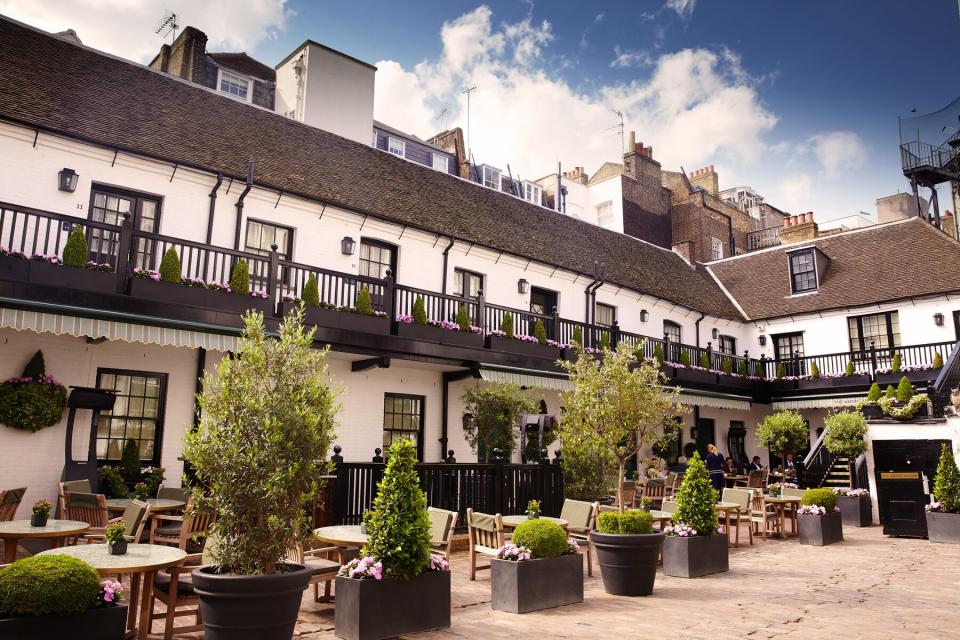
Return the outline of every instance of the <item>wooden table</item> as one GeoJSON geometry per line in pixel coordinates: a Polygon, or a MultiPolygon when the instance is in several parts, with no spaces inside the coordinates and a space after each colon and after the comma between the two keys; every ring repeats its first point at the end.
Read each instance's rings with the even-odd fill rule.
{"type": "Polygon", "coordinates": [[[774,504],[780,521],[780,538],[787,538],[785,529],[786,515],[786,507],[790,504],[791,519],[791,535],[797,535],[797,508],[801,501],[801,497],[779,496],[775,496],[763,495],[764,504],[774,504]]]}
{"type": "Polygon", "coordinates": [[[365,533],[361,533],[361,529],[360,525],[332,525],[318,528],[314,530],[314,536],[321,541],[338,546],[349,547],[361,547],[367,543],[369,536],[365,533]]]}
{"type": "MultiPolygon", "coordinates": [[[[530,519],[526,515],[507,515],[502,517],[502,521],[505,528],[513,529],[530,519]]],[[[565,531],[568,527],[569,523],[564,519],[553,517],[540,516],[540,520],[551,522],[561,526],[565,531]]]]}
{"type": "Polygon", "coordinates": [[[649,512],[654,521],[658,523],[661,531],[671,522],[674,514],[673,513],[660,510],[650,510],[649,512]]]}
{"type": "Polygon", "coordinates": [[[8,564],[15,561],[17,547],[20,539],[50,539],[53,548],[59,547],[64,539],[70,537],[82,534],[91,528],[88,523],[80,521],[48,519],[46,527],[34,527],[30,525],[30,520],[16,520],[4,522],[0,522],[0,538],[5,541],[4,563],[8,564]]]}
{"type": "Polygon", "coordinates": [[[170,567],[183,560],[187,555],[186,551],[171,546],[142,544],[128,544],[128,553],[121,555],[109,555],[106,544],[89,544],[51,549],[38,555],[62,554],[78,558],[90,564],[103,576],[131,574],[127,629],[136,633],[135,637],[141,640],[146,638],[151,625],[150,610],[153,588],[154,575],[158,570],[170,567]],[[139,595],[139,620],[138,617],[138,591],[139,595]]]}
{"type": "Polygon", "coordinates": [[[737,484],[741,484],[745,486],[748,484],[749,478],[747,475],[733,474],[725,474],[725,480],[729,483],[731,488],[737,486],[737,484]]]}
{"type": "MultiPolygon", "coordinates": [[[[152,513],[171,511],[181,509],[185,507],[185,501],[172,499],[149,498],[141,501],[149,505],[152,513]]],[[[114,498],[106,500],[107,508],[109,512],[123,512],[132,502],[134,498],[114,498]]]]}
{"type": "MultiPolygon", "coordinates": [[[[716,511],[723,514],[725,522],[725,528],[729,544],[730,538],[730,516],[731,512],[739,512],[741,507],[740,504],[731,502],[718,502],[715,506],[716,511]]],[[[737,532],[734,544],[733,546],[738,547],[739,541],[739,534],[740,518],[738,514],[736,522],[737,532]]]]}

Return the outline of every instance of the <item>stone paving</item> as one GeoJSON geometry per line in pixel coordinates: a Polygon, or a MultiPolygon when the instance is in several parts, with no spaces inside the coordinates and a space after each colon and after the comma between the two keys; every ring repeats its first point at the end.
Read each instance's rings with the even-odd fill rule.
{"type": "MultiPolygon", "coordinates": [[[[596,569],[594,578],[585,578],[585,603],[520,616],[490,610],[489,572],[481,572],[474,583],[466,579],[466,554],[454,554],[452,628],[414,636],[419,639],[478,638],[598,638],[738,639],[801,638],[808,640],[843,638],[960,638],[960,545],[937,545],[924,540],[885,537],[880,527],[860,529],[844,528],[845,542],[827,547],[801,546],[796,539],[757,541],[751,548],[743,531],[741,547],[730,549],[730,572],[697,579],[668,578],[659,573],[653,596],[642,598],[606,596],[596,569]]],[[[303,639],[333,638],[333,605],[312,603],[312,589],[306,593],[296,634],[303,639]]]]}

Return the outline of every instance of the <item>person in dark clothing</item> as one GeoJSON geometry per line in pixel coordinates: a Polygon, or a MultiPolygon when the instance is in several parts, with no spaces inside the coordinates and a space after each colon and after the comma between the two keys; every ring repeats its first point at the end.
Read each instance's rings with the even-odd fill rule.
{"type": "Polygon", "coordinates": [[[759,456],[754,456],[748,468],[749,471],[755,471],[763,469],[763,465],[759,456]]]}
{"type": "Polygon", "coordinates": [[[738,475],[740,470],[738,466],[735,462],[731,456],[726,456],[724,463],[724,473],[732,475],[738,475]]]}
{"type": "Polygon", "coordinates": [[[667,467],[668,471],[678,473],[683,473],[687,471],[688,467],[687,460],[685,456],[680,456],[676,464],[671,465],[667,467]]]}
{"type": "Polygon", "coordinates": [[[708,452],[705,460],[705,464],[709,474],[712,486],[717,492],[719,497],[725,485],[724,470],[724,458],[713,444],[709,444],[707,448],[708,452]]]}

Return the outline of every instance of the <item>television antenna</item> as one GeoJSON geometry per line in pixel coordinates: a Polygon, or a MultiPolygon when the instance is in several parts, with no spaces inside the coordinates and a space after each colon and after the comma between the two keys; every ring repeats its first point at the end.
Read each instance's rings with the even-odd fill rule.
{"type": "Polygon", "coordinates": [[[466,94],[467,98],[467,149],[468,157],[472,158],[472,154],[470,142],[470,101],[472,92],[477,89],[477,85],[473,85],[462,91],[462,94],[466,94]]]}
{"type": "Polygon", "coordinates": [[[616,115],[619,120],[618,124],[608,128],[606,130],[610,130],[617,129],[617,135],[619,135],[621,144],[621,156],[625,153],[624,144],[624,121],[622,112],[611,108],[610,111],[616,115]]]}
{"type": "Polygon", "coordinates": [[[448,112],[448,108],[445,103],[442,107],[439,117],[440,125],[440,132],[444,131],[443,124],[445,118],[448,112]]]}
{"type": "Polygon", "coordinates": [[[179,26],[177,22],[177,17],[176,13],[170,10],[166,10],[163,16],[155,29],[155,33],[160,35],[163,38],[172,33],[172,42],[175,41],[179,26]]]}

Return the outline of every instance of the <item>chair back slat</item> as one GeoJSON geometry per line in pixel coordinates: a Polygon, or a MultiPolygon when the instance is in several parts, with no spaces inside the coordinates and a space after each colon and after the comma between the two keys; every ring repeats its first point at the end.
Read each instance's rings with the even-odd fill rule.
{"type": "Polygon", "coordinates": [[[762,470],[750,470],[748,477],[748,487],[755,488],[763,488],[765,485],[765,471],[761,469],[762,470]]]}
{"type": "Polygon", "coordinates": [[[65,496],[65,509],[66,519],[85,522],[94,528],[103,528],[107,526],[109,519],[106,503],[106,497],[102,494],[66,491],[65,496]]]}
{"type": "Polygon", "coordinates": [[[431,542],[437,544],[446,542],[452,527],[453,520],[456,514],[455,512],[445,510],[432,507],[428,507],[427,511],[431,527],[431,542]]]}
{"type": "Polygon", "coordinates": [[[738,503],[740,511],[745,511],[750,509],[750,505],[752,492],[748,490],[729,488],[725,488],[723,491],[721,500],[724,502],[738,503]]]}
{"type": "Polygon", "coordinates": [[[649,479],[644,487],[642,496],[649,498],[663,498],[666,494],[666,485],[664,481],[660,479],[649,479]]]}
{"type": "Polygon", "coordinates": [[[126,534],[139,540],[138,529],[142,532],[141,524],[148,509],[148,505],[141,501],[135,499],[125,508],[121,521],[124,525],[126,534]]]}
{"type": "Polygon", "coordinates": [[[484,547],[490,549],[497,549],[503,545],[504,539],[504,532],[502,520],[500,514],[493,515],[478,513],[469,508],[467,514],[468,533],[471,545],[475,547],[484,547]]]}
{"type": "Polygon", "coordinates": [[[579,500],[565,499],[561,510],[560,519],[567,521],[570,530],[590,530],[594,513],[594,503],[579,500]]]}
{"type": "Polygon", "coordinates": [[[27,488],[20,488],[0,491],[0,522],[13,520],[17,509],[27,488]]]}
{"type": "Polygon", "coordinates": [[[664,500],[661,507],[661,511],[668,513],[676,513],[678,506],[677,502],[670,500],[664,500]]]}

